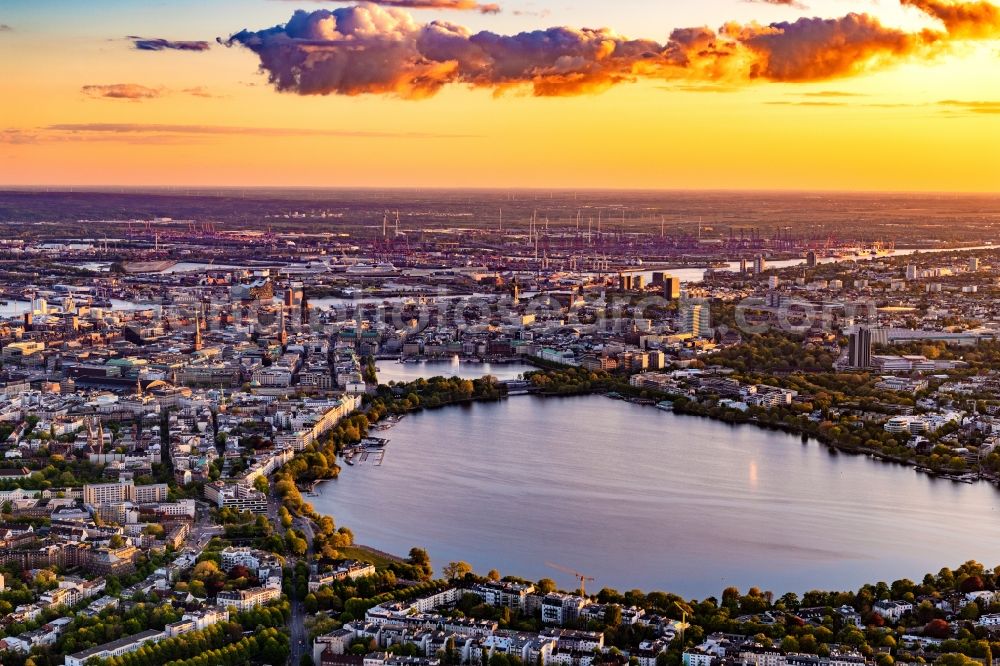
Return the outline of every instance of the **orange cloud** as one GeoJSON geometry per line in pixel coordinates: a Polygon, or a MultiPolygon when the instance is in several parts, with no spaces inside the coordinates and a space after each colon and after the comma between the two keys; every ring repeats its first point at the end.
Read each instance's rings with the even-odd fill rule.
{"type": "Polygon", "coordinates": [[[1000,37],[1000,8],[984,0],[973,2],[952,2],[948,0],[900,0],[904,6],[912,6],[942,22],[950,35],[955,38],[974,39],[984,39],[1000,37]]]}
{"type": "Polygon", "coordinates": [[[213,98],[218,97],[203,86],[190,87],[179,91],[174,91],[164,87],[151,87],[133,83],[127,84],[86,85],[81,88],[81,92],[86,95],[95,98],[116,99],[120,100],[139,101],[158,98],[177,93],[185,94],[202,98],[213,98]]]}
{"type": "Polygon", "coordinates": [[[953,40],[989,38],[997,34],[997,8],[987,2],[951,3],[940,0],[901,0],[944,22],[947,32],[928,30],[910,32],[882,25],[877,18],[859,12],[832,19],[808,18],[766,25],[728,23],[717,31],[706,27],[676,29],[664,45],[651,40],[626,38],[606,29],[580,29],[557,27],[505,36],[487,31],[473,33],[463,26],[443,21],[419,23],[404,10],[370,4],[309,12],[297,10],[287,23],[269,29],[236,33],[222,43],[245,46],[259,56],[261,69],[278,90],[305,95],[392,94],[411,99],[432,96],[449,83],[488,88],[498,93],[525,86],[536,96],[576,95],[600,91],[623,82],[650,79],[739,84],[755,81],[806,82],[850,76],[912,58],[932,57],[953,40]]]}
{"type": "Polygon", "coordinates": [[[161,88],[154,88],[132,83],[126,84],[90,85],[82,86],[81,91],[86,95],[97,98],[120,99],[134,101],[156,98],[162,96],[165,91],[161,88]]]}

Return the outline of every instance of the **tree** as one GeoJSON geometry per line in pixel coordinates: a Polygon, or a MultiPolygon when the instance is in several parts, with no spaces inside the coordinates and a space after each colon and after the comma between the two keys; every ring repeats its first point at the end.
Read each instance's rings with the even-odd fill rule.
{"type": "Polygon", "coordinates": [[[221,576],[222,572],[218,565],[214,562],[210,560],[203,560],[196,565],[192,573],[192,577],[199,580],[203,580],[217,576],[221,576]]]}
{"type": "Polygon", "coordinates": [[[553,592],[557,589],[556,584],[552,579],[548,578],[544,578],[539,580],[536,586],[539,593],[544,594],[548,594],[553,592]]]}
{"type": "Polygon", "coordinates": [[[443,570],[444,577],[450,580],[457,580],[465,577],[465,576],[473,572],[472,566],[468,563],[464,561],[459,561],[455,562],[450,562],[443,570]]]}
{"type": "Polygon", "coordinates": [[[264,476],[258,476],[255,480],[253,485],[255,489],[261,492],[266,494],[268,492],[269,486],[267,478],[264,476]]]}
{"type": "Polygon", "coordinates": [[[979,661],[960,653],[948,653],[940,656],[934,663],[938,666],[972,666],[980,663],[979,661]]]}
{"type": "Polygon", "coordinates": [[[496,569],[492,569],[488,572],[487,577],[488,579],[495,582],[499,581],[501,578],[500,572],[496,569]]]}
{"type": "Polygon", "coordinates": [[[161,524],[155,523],[151,523],[143,529],[143,534],[157,538],[162,538],[165,533],[165,529],[161,524]]]}
{"type": "Polygon", "coordinates": [[[409,554],[408,563],[418,568],[421,572],[424,578],[431,578],[433,571],[429,555],[425,549],[416,547],[410,549],[409,554]]]}
{"type": "Polygon", "coordinates": [[[951,634],[951,630],[949,624],[945,620],[939,619],[933,619],[924,626],[923,633],[926,636],[944,639],[949,638],[951,634]]]}

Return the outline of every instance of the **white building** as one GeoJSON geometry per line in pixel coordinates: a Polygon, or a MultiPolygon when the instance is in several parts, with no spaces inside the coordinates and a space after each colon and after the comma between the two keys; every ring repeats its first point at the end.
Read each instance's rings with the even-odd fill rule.
{"type": "Polygon", "coordinates": [[[64,660],[64,666],[81,666],[92,659],[108,659],[136,651],[146,644],[152,642],[157,642],[165,638],[166,634],[162,631],[154,630],[148,630],[66,656],[64,660]]]}

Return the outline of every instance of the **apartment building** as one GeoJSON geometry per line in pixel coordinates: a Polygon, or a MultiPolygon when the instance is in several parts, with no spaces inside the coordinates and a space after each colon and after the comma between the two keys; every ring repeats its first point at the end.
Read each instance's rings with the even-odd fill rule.
{"type": "Polygon", "coordinates": [[[272,587],[255,587],[242,590],[218,592],[217,603],[222,608],[233,608],[238,612],[249,610],[263,605],[280,597],[282,590],[272,587]]]}
{"type": "Polygon", "coordinates": [[[157,630],[147,630],[142,632],[72,654],[66,656],[64,662],[65,666],[82,666],[89,661],[98,659],[103,660],[121,656],[138,650],[144,645],[151,642],[157,642],[166,638],[165,632],[157,630]]]}
{"type": "Polygon", "coordinates": [[[153,484],[137,486],[131,480],[123,482],[100,484],[85,484],[83,492],[83,503],[93,506],[131,502],[139,504],[148,504],[167,501],[168,495],[168,484],[153,484]]]}

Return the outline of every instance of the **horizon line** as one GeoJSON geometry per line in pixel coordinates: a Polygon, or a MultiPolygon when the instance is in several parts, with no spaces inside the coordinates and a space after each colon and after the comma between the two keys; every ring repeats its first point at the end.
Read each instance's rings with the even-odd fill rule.
{"type": "Polygon", "coordinates": [[[473,186],[361,185],[152,185],[147,184],[135,185],[109,184],[101,185],[45,184],[29,185],[0,183],[0,192],[29,192],[46,191],[51,194],[62,193],[107,193],[114,190],[127,191],[155,190],[164,191],[185,190],[202,193],[210,193],[214,191],[253,191],[276,190],[301,191],[400,191],[477,192],[509,192],[513,191],[563,193],[602,192],[627,193],[729,193],[736,194],[759,193],[788,194],[845,194],[900,195],[975,196],[1000,197],[1000,190],[949,190],[888,189],[785,188],[775,187],[760,188],[638,187],[624,187],[602,186],[581,187],[559,186],[552,187],[530,186],[473,186]]]}

